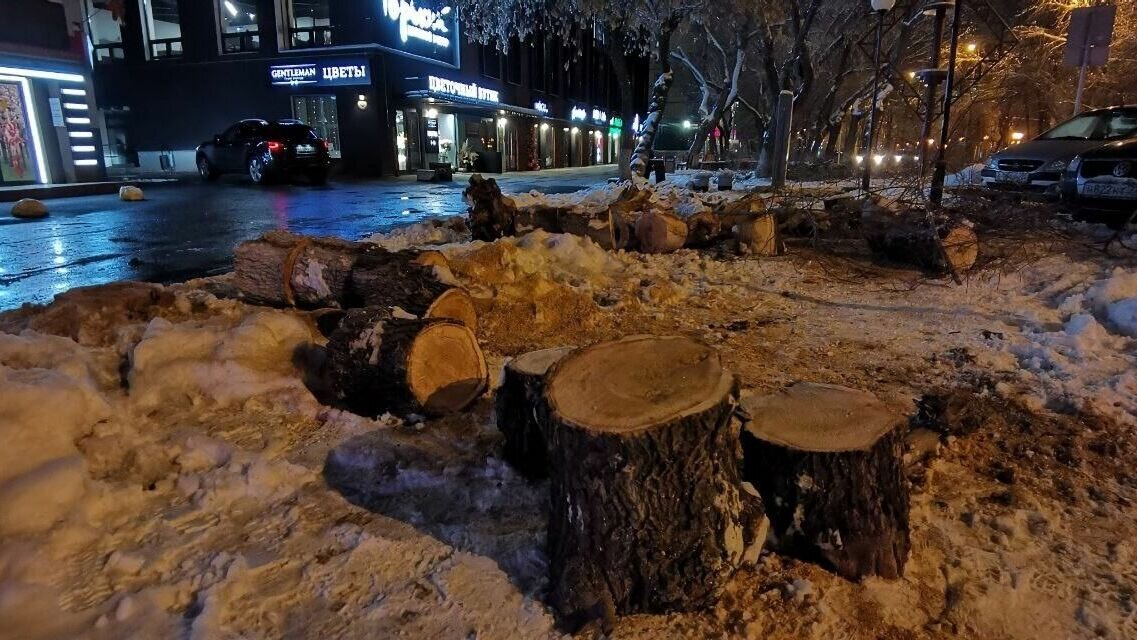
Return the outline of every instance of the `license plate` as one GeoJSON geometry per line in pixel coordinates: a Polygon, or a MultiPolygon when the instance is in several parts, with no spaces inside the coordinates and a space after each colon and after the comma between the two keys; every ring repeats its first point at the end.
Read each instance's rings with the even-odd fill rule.
{"type": "Polygon", "coordinates": [[[1104,198],[1123,199],[1137,199],[1137,180],[1127,180],[1124,182],[1106,182],[1088,181],[1084,184],[1082,192],[1084,196],[1091,196],[1104,198]]]}
{"type": "Polygon", "coordinates": [[[299,144],[296,148],[297,154],[310,154],[315,152],[315,148],[313,145],[305,144],[299,144]]]}
{"type": "Polygon", "coordinates": [[[1026,184],[1030,181],[1030,176],[1029,172],[999,171],[996,175],[996,182],[1012,184],[1026,184]]]}

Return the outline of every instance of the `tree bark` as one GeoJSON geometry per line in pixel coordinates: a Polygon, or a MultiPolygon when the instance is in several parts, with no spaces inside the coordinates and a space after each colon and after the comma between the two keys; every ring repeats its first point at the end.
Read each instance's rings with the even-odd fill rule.
{"type": "Polygon", "coordinates": [[[650,163],[659,129],[674,75],[670,62],[671,36],[681,23],[682,14],[673,13],[663,21],[657,41],[657,54],[660,62],[661,72],[652,88],[652,93],[647,113],[638,133],[638,141],[630,163],[631,174],[647,177],[651,168],[650,163]]]}
{"type": "Polygon", "coordinates": [[[593,619],[636,612],[660,612],[700,608],[713,602],[757,535],[760,508],[740,490],[738,436],[733,416],[737,386],[712,349],[684,337],[635,336],[586,348],[562,359],[550,372],[546,390],[551,486],[549,537],[551,604],[572,627],[593,619]]]}
{"type": "Polygon", "coordinates": [[[234,284],[246,300],[257,304],[297,306],[310,308],[342,306],[354,262],[365,246],[334,238],[319,238],[302,236],[282,231],[272,231],[255,240],[241,243],[234,252],[234,284]]]}
{"type": "Polygon", "coordinates": [[[778,229],[773,212],[764,214],[756,214],[753,219],[740,222],[735,225],[735,237],[737,241],[739,252],[745,255],[762,256],[767,257],[781,255],[781,242],[778,236],[778,229]]]}
{"type": "Polygon", "coordinates": [[[525,477],[536,480],[546,477],[548,473],[547,442],[543,429],[546,422],[547,407],[544,397],[547,374],[551,366],[573,351],[576,347],[559,347],[526,353],[510,360],[505,366],[501,385],[495,396],[495,421],[498,429],[504,436],[504,458],[525,477]]]}
{"type": "Polygon", "coordinates": [[[515,235],[514,222],[514,213],[512,205],[505,200],[499,187],[493,178],[483,178],[479,173],[472,176],[463,194],[469,205],[468,212],[469,225],[473,239],[491,242],[502,237],[515,235]]]}
{"type": "Polygon", "coordinates": [[[971,269],[977,261],[979,249],[979,240],[973,228],[964,221],[948,221],[932,225],[923,214],[892,215],[878,211],[879,207],[869,206],[862,216],[862,225],[866,241],[872,251],[896,262],[913,265],[931,273],[957,276],[971,269]]]}
{"type": "Polygon", "coordinates": [[[743,406],[751,420],[743,427],[744,475],[760,492],[778,547],[785,552],[826,566],[847,579],[874,575],[892,579],[902,576],[910,545],[908,525],[909,499],[903,472],[903,420],[869,393],[830,385],[798,383],[774,395],[752,398],[743,406]]]}
{"type": "Polygon", "coordinates": [[[460,321],[472,330],[477,329],[477,316],[472,297],[463,289],[455,285],[444,256],[437,252],[414,253],[410,252],[391,252],[378,248],[373,248],[358,256],[352,270],[347,298],[352,306],[378,307],[390,310],[401,309],[404,313],[420,318],[448,318],[460,321]]]}
{"type": "Polygon", "coordinates": [[[483,355],[472,331],[460,322],[447,319],[406,319],[394,317],[385,308],[350,309],[330,338],[327,346],[329,378],[336,394],[351,411],[373,417],[388,412],[398,415],[442,415],[462,410],[480,396],[488,384],[488,372],[483,355]]]}

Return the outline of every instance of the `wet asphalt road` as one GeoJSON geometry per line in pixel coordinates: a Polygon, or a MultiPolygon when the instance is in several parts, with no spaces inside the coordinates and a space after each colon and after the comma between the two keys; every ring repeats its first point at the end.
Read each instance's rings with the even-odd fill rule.
{"type": "MultiPolygon", "coordinates": [[[[51,215],[42,220],[22,221],[6,216],[9,202],[0,205],[0,310],[50,301],[54,295],[71,288],[127,279],[167,283],[229,271],[235,245],[272,229],[356,239],[404,223],[427,218],[465,213],[461,182],[435,184],[398,181],[335,183],[319,188],[298,184],[257,187],[240,178],[225,178],[213,185],[190,182],[146,188],[146,201],[134,203],[121,202],[115,194],[45,200],[51,215]]],[[[523,192],[534,188],[551,193],[574,191],[616,174],[611,166],[507,175],[499,179],[505,192],[523,192]]]]}

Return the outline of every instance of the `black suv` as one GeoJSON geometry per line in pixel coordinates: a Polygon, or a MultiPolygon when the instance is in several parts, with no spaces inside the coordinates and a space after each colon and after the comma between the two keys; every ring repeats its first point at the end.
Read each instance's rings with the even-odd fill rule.
{"type": "Polygon", "coordinates": [[[237,123],[197,147],[196,162],[199,173],[203,179],[211,181],[224,173],[246,173],[256,185],[289,175],[302,174],[315,184],[326,183],[330,163],[327,143],[310,127],[296,120],[283,120],[271,123],[261,119],[246,119],[237,123]]]}

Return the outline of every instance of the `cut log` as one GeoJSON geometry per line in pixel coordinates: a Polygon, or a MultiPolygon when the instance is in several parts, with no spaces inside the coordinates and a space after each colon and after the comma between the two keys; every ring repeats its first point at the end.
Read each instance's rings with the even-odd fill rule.
{"type": "Polygon", "coordinates": [[[867,392],[830,385],[797,383],[776,394],[748,399],[743,406],[750,419],[742,431],[744,477],[760,492],[779,550],[827,566],[843,577],[854,579],[874,575],[892,579],[902,575],[909,550],[909,499],[903,473],[903,419],[867,392]]]}
{"type": "Polygon", "coordinates": [[[546,406],[544,398],[546,375],[551,366],[573,351],[575,347],[565,346],[526,353],[510,360],[505,366],[501,386],[495,395],[495,423],[504,436],[504,458],[525,476],[531,479],[538,479],[548,476],[546,441],[543,429],[546,406]]]}
{"type": "Polygon", "coordinates": [[[443,415],[459,411],[470,405],[488,386],[488,372],[484,358],[473,332],[460,322],[447,319],[406,319],[393,317],[387,309],[363,308],[348,311],[329,340],[327,347],[330,382],[337,395],[349,409],[362,415],[375,416],[388,412],[398,415],[418,414],[430,416],[443,415]]]}
{"type": "Polygon", "coordinates": [[[578,350],[553,366],[546,386],[548,447],[551,482],[551,504],[548,534],[552,604],[570,626],[617,614],[696,609],[712,602],[744,556],[748,535],[753,535],[747,509],[756,506],[740,492],[738,428],[734,418],[737,385],[711,348],[683,337],[635,336],[578,350]]]}
{"type": "Polygon", "coordinates": [[[939,274],[946,273],[954,275],[966,272],[974,266],[978,258],[979,240],[971,225],[964,221],[950,221],[931,226],[922,214],[888,215],[866,209],[863,216],[863,222],[865,238],[871,250],[895,262],[913,265],[930,272],[939,274]]]}
{"type": "Polygon", "coordinates": [[[781,243],[779,238],[777,225],[773,213],[758,214],[753,220],[742,221],[735,225],[734,230],[738,246],[739,253],[746,255],[763,256],[778,256],[781,252],[781,243]]]}
{"type": "Polygon", "coordinates": [[[636,223],[635,232],[639,250],[646,253],[662,253],[674,251],[683,247],[687,239],[688,228],[686,223],[683,219],[671,214],[659,211],[650,211],[640,216],[636,223]]]}
{"type": "Polygon", "coordinates": [[[687,232],[686,247],[703,247],[708,246],[720,240],[723,236],[722,226],[718,217],[713,212],[704,211],[686,218],[687,232]]]}
{"type": "Polygon", "coordinates": [[[237,247],[234,254],[234,284],[247,300],[254,303],[277,306],[326,307],[342,306],[352,268],[357,256],[363,251],[363,245],[338,239],[309,237],[281,231],[272,231],[256,240],[245,242],[237,247]]]}
{"type": "Polygon", "coordinates": [[[448,318],[457,320],[476,331],[477,318],[473,300],[465,290],[456,286],[444,256],[435,252],[392,252],[374,248],[358,256],[352,269],[348,295],[350,306],[378,307],[391,310],[399,315],[423,318],[448,318]],[[446,264],[438,267],[439,260],[446,264]]]}

